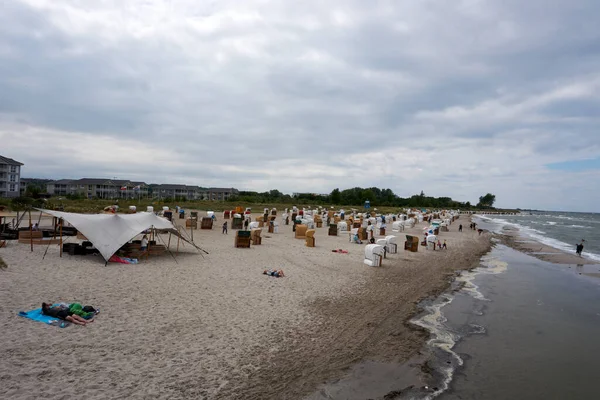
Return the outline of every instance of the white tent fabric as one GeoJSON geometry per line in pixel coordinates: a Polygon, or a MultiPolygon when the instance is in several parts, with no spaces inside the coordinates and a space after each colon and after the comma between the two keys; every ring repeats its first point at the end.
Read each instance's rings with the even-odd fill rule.
{"type": "Polygon", "coordinates": [[[97,248],[104,259],[108,261],[111,256],[120,248],[125,244],[144,231],[152,228],[169,232],[188,242],[179,232],[171,222],[165,218],[157,216],[153,213],[144,212],[132,214],[85,214],[71,213],[48,210],[38,210],[47,214],[63,219],[72,225],[80,232],[97,248]]]}

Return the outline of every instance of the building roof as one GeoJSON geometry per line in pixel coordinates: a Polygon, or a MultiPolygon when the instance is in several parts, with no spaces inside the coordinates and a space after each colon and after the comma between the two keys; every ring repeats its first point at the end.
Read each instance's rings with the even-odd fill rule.
{"type": "Polygon", "coordinates": [[[62,180],[57,180],[48,182],[48,184],[63,185],[67,185],[73,183],[73,180],[69,179],[60,179],[62,180]]]}
{"type": "Polygon", "coordinates": [[[183,184],[160,184],[155,187],[161,190],[188,190],[188,186],[187,186],[183,184]]]}
{"type": "MultiPolygon", "coordinates": [[[[113,184],[113,181],[109,179],[97,178],[83,178],[81,179],[72,181],[73,184],[86,185],[109,185],[113,184]]],[[[125,181],[123,182],[127,182],[129,181],[125,181]]]]}
{"type": "Polygon", "coordinates": [[[32,182],[37,183],[48,183],[53,181],[50,179],[32,178],[21,178],[20,181],[22,183],[28,183],[32,182]]]}
{"type": "Polygon", "coordinates": [[[24,164],[15,160],[10,158],[4,157],[0,155],[0,164],[5,164],[19,166],[25,165],[24,164]]]}
{"type": "Polygon", "coordinates": [[[231,193],[238,192],[238,190],[234,188],[216,188],[212,187],[208,189],[211,192],[229,192],[231,193]]]}

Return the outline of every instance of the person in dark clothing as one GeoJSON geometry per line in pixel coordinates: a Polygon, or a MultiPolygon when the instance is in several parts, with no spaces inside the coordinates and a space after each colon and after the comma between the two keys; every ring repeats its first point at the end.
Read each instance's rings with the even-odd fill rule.
{"type": "Polygon", "coordinates": [[[227,234],[228,230],[227,222],[226,220],[223,224],[222,232],[223,234],[227,234]]]}
{"type": "Polygon", "coordinates": [[[75,324],[84,326],[88,323],[93,321],[93,318],[87,320],[71,311],[68,306],[64,306],[58,305],[53,306],[49,304],[44,302],[42,305],[42,314],[52,317],[71,322],[75,324]]]}
{"type": "Polygon", "coordinates": [[[583,242],[576,245],[576,254],[580,256],[578,257],[582,257],[582,252],[584,247],[583,242]]]}
{"type": "Polygon", "coordinates": [[[459,232],[462,232],[462,224],[460,224],[459,227],[459,232]]]}
{"type": "Polygon", "coordinates": [[[244,222],[244,229],[247,230],[248,230],[249,220],[247,217],[244,222]]]}

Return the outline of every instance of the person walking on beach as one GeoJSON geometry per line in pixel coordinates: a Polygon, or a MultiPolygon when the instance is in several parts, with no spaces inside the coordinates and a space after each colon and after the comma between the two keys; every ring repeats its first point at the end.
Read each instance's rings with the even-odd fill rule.
{"type": "Polygon", "coordinates": [[[462,224],[460,224],[459,227],[459,232],[462,232],[462,224]]]}
{"type": "Polygon", "coordinates": [[[222,230],[222,234],[227,234],[227,229],[228,229],[227,225],[227,221],[226,220],[223,224],[222,230]]]}
{"type": "Polygon", "coordinates": [[[447,249],[447,244],[445,239],[442,246],[442,249],[447,249]]]}

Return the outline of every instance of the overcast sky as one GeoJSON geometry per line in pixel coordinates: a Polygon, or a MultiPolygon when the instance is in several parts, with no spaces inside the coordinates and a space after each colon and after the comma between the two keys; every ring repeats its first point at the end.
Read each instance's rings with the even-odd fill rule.
{"type": "Polygon", "coordinates": [[[22,176],[45,178],[112,178],[238,188],[244,190],[328,193],[335,188],[378,186],[405,197],[421,192],[475,203],[487,191],[496,195],[496,206],[600,212],[600,0],[445,0],[384,1],[342,0],[269,1],[265,0],[126,0],[0,0],[0,154],[23,162],[22,176]]]}

